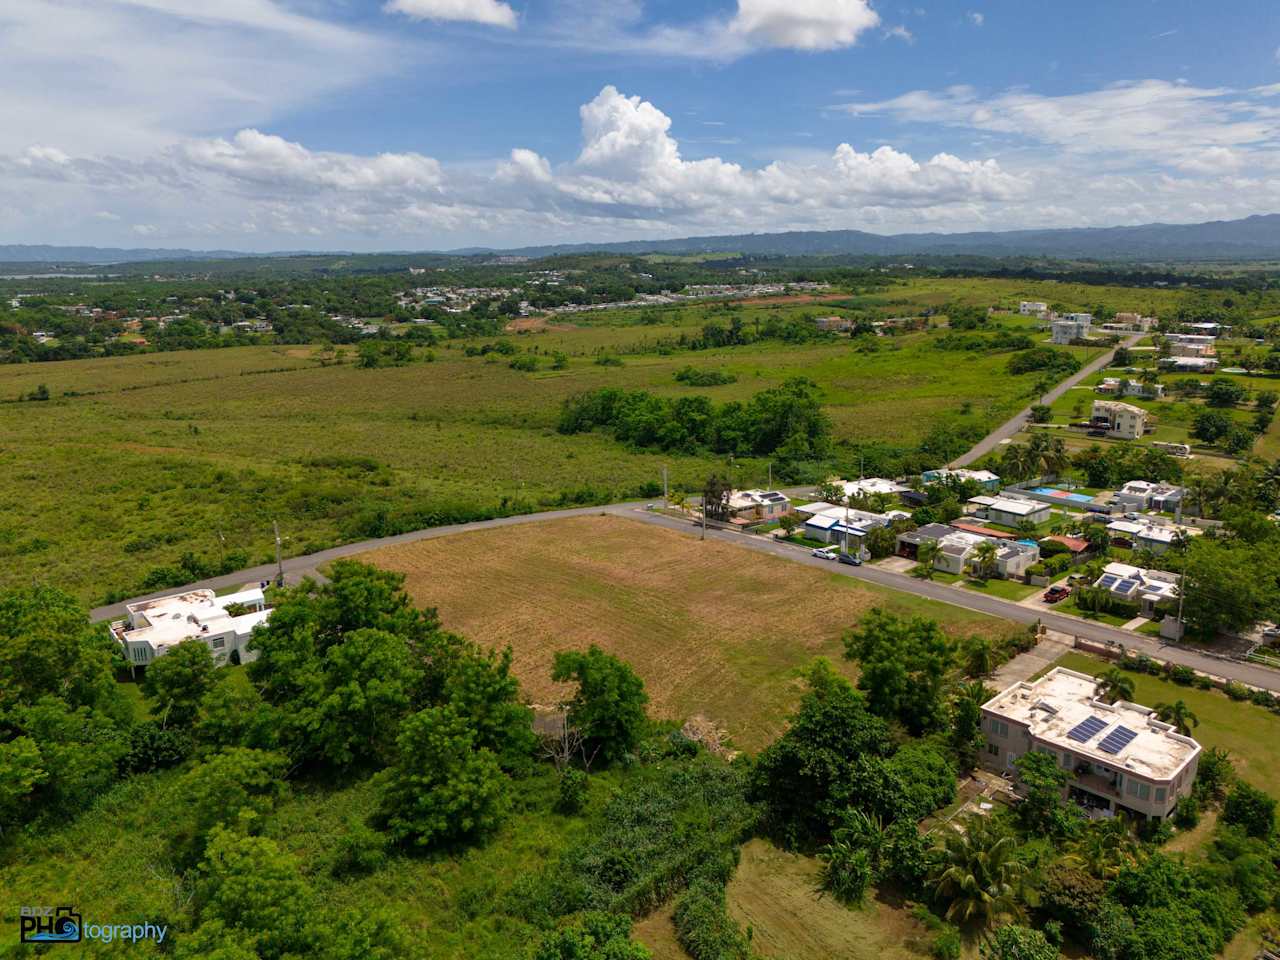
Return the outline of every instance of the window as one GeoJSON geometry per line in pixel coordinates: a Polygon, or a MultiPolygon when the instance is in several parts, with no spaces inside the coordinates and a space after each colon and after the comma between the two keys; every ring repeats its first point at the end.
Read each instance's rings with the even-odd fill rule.
{"type": "Polygon", "coordinates": [[[994,744],[987,744],[987,751],[989,755],[998,757],[1000,752],[1000,748],[994,744]]]}
{"type": "Polygon", "coordinates": [[[210,645],[213,650],[220,650],[224,649],[226,639],[223,635],[212,640],[210,645]]]}
{"type": "Polygon", "coordinates": [[[1071,769],[1072,765],[1072,753],[1064,751],[1061,760],[1061,765],[1063,769],[1071,769]]]}
{"type": "Polygon", "coordinates": [[[989,724],[991,732],[1002,738],[1007,738],[1009,735],[1009,727],[1007,723],[992,717],[989,724]]]}
{"type": "Polygon", "coordinates": [[[1166,788],[1156,788],[1154,798],[1156,803],[1163,803],[1166,798],[1166,788]]]}

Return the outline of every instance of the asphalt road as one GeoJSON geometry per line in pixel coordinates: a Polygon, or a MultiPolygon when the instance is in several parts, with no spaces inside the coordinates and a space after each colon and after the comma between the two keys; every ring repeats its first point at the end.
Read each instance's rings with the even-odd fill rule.
{"type": "MultiPolygon", "coordinates": [[[[949,467],[958,468],[967,466],[993,450],[1005,440],[1011,439],[1025,427],[1030,413],[1030,404],[1011,419],[994,430],[967,452],[950,463],[949,467]]],[[[1039,402],[1050,405],[1088,376],[1106,367],[1110,362],[1115,353],[1114,349],[1104,353],[1050,390],[1039,402]]],[[[1121,346],[1132,347],[1144,336],[1140,334],[1125,340],[1121,346]]]]}
{"type": "MultiPolygon", "coordinates": [[[[1019,623],[1042,622],[1051,629],[1092,640],[1121,642],[1130,650],[1212,674],[1280,693],[1280,673],[1257,665],[1208,657],[1190,648],[1162,643],[1159,639],[1068,616],[1036,610],[1000,598],[867,565],[855,567],[812,557],[807,549],[734,530],[707,527],[706,537],[821,569],[828,572],[1019,623]]],[[[640,502],[545,512],[420,530],[392,537],[363,541],[283,561],[286,580],[292,582],[330,561],[385,547],[473,531],[580,516],[610,514],[664,527],[695,537],[700,535],[695,523],[646,510],[640,502]]],[[[276,565],[264,565],[190,584],[187,588],[221,589],[275,577],[276,565]]],[[[90,614],[95,621],[124,616],[124,603],[96,608],[90,614]]],[[[162,596],[176,592],[173,588],[150,596],[162,596]]]]}

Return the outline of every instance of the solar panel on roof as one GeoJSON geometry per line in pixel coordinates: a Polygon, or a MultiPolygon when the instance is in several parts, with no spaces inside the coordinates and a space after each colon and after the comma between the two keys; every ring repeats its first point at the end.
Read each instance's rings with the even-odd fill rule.
{"type": "Polygon", "coordinates": [[[1124,579],[1119,581],[1117,587],[1115,588],[1117,592],[1126,593],[1126,594],[1131,592],[1139,586],[1139,581],[1132,579],[1124,579]]]}
{"type": "Polygon", "coordinates": [[[1107,727],[1108,722],[1092,715],[1071,729],[1066,735],[1071,739],[1084,744],[1107,727]]]}
{"type": "Polygon", "coordinates": [[[1110,590],[1119,579],[1115,574],[1113,574],[1106,574],[1098,581],[1098,586],[1110,590]]]}
{"type": "Polygon", "coordinates": [[[1118,726],[1099,743],[1098,748],[1104,752],[1116,755],[1137,737],[1136,732],[1124,726],[1118,726]]]}

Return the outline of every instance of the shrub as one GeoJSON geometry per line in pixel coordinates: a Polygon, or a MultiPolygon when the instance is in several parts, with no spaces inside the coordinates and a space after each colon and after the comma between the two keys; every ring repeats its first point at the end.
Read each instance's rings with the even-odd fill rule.
{"type": "Polygon", "coordinates": [[[1268,838],[1274,830],[1276,801],[1265,793],[1242,781],[1238,781],[1228,794],[1222,815],[1222,823],[1240,825],[1251,837],[1268,838]]]}
{"type": "Polygon", "coordinates": [[[1198,824],[1200,816],[1200,806],[1194,795],[1182,797],[1177,804],[1173,816],[1173,823],[1181,829],[1192,829],[1198,824]]]}
{"type": "Polygon", "coordinates": [[[934,960],[959,960],[962,953],[962,941],[960,933],[956,928],[948,926],[936,935],[930,946],[930,953],[934,960]]]}
{"type": "Polygon", "coordinates": [[[1234,681],[1228,681],[1224,687],[1224,691],[1232,700],[1241,701],[1248,699],[1250,694],[1249,689],[1244,685],[1234,681]]]}
{"type": "Polygon", "coordinates": [[[335,877],[341,878],[368,874],[378,869],[386,863],[386,836],[357,819],[347,821],[345,832],[336,840],[330,871],[335,877]]]}
{"type": "Polygon", "coordinates": [[[673,917],[678,942],[694,960],[748,960],[750,951],[747,939],[727,913],[724,886],[709,879],[697,879],[678,900],[673,917]]]}
{"type": "Polygon", "coordinates": [[[559,812],[566,814],[575,814],[581,811],[585,805],[588,793],[589,785],[588,777],[585,772],[574,768],[567,768],[560,774],[558,797],[556,807],[559,812]]]}
{"type": "Polygon", "coordinates": [[[1185,686],[1191,685],[1197,676],[1192,668],[1180,665],[1174,665],[1169,672],[1169,677],[1174,683],[1185,686]]]}

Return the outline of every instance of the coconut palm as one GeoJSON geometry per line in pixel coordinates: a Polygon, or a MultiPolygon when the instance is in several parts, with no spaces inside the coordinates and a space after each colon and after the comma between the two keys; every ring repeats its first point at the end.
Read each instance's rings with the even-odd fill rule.
{"type": "Polygon", "coordinates": [[[1162,721],[1171,724],[1179,734],[1190,735],[1192,728],[1198,726],[1199,720],[1183,700],[1179,699],[1173,703],[1157,703],[1155,709],[1157,717],[1162,721]]]}
{"type": "Polygon", "coordinates": [[[1091,874],[1105,880],[1115,877],[1121,870],[1135,861],[1138,846],[1127,820],[1122,816],[1090,822],[1081,838],[1066,859],[1085,868],[1091,874]]]}
{"type": "Polygon", "coordinates": [[[970,562],[970,570],[976,579],[984,580],[988,578],[994,570],[998,551],[995,542],[991,540],[984,540],[974,548],[972,558],[970,562]]]}
{"type": "Polygon", "coordinates": [[[961,653],[965,675],[971,677],[984,677],[989,675],[995,667],[996,651],[990,638],[980,635],[975,635],[967,638],[962,644],[961,653]]]}
{"type": "Polygon", "coordinates": [[[932,580],[935,570],[934,566],[941,549],[937,541],[927,541],[919,545],[917,552],[918,565],[915,571],[915,575],[923,579],[932,580]]]}
{"type": "Polygon", "coordinates": [[[1027,879],[1027,865],[1016,858],[1017,843],[1012,835],[989,818],[975,814],[967,817],[962,824],[947,827],[936,851],[931,879],[937,897],[946,904],[945,919],[955,923],[988,926],[1006,917],[1017,916],[1021,913],[1019,899],[1027,879]]]}
{"type": "Polygon", "coordinates": [[[1072,463],[1064,441],[1061,437],[1052,437],[1039,453],[1039,464],[1046,476],[1055,478],[1069,468],[1072,463]]]}
{"type": "Polygon", "coordinates": [[[1135,694],[1135,686],[1132,678],[1117,668],[1112,668],[1098,675],[1095,691],[1096,696],[1110,703],[1120,700],[1131,701],[1135,694]]]}

